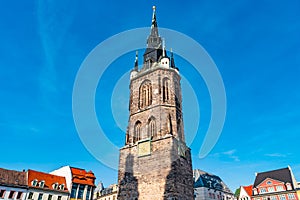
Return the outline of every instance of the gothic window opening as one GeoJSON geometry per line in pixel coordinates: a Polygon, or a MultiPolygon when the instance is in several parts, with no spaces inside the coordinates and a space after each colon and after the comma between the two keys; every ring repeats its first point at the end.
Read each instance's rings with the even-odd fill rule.
{"type": "Polygon", "coordinates": [[[141,138],[141,122],[139,121],[137,121],[134,127],[134,131],[133,142],[139,141],[141,138]]]}
{"type": "Polygon", "coordinates": [[[170,113],[168,116],[167,123],[167,128],[168,134],[173,134],[172,125],[172,121],[170,113]]]}
{"type": "Polygon", "coordinates": [[[140,109],[146,108],[147,107],[151,105],[152,103],[152,86],[150,81],[148,80],[146,81],[144,81],[140,87],[139,96],[139,105],[140,109]]]}
{"type": "Polygon", "coordinates": [[[149,119],[148,126],[148,137],[156,137],[156,124],[155,119],[156,118],[152,117],[149,119]]]}
{"type": "Polygon", "coordinates": [[[163,102],[168,102],[170,99],[170,88],[169,90],[170,84],[170,80],[168,78],[164,78],[163,81],[163,102]]]}

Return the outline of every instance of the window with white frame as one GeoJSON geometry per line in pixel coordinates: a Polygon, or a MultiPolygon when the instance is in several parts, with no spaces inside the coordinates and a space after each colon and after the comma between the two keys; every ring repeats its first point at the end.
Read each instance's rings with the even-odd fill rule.
{"type": "Polygon", "coordinates": [[[286,196],[283,194],[284,195],[280,195],[280,200],[286,200],[286,196]]]}
{"type": "Polygon", "coordinates": [[[291,184],[289,183],[286,184],[287,190],[292,190],[291,184]]]}
{"type": "Polygon", "coordinates": [[[43,198],[43,193],[39,193],[38,198],[38,200],[42,200],[43,198]]]}
{"type": "Polygon", "coordinates": [[[260,188],[260,193],[266,193],[266,191],[267,193],[266,188],[260,188]]]}
{"type": "Polygon", "coordinates": [[[274,187],[268,187],[268,192],[274,192],[275,191],[274,187]]]}
{"type": "Polygon", "coordinates": [[[0,198],[4,198],[6,190],[0,190],[0,198]]]}
{"type": "Polygon", "coordinates": [[[28,197],[28,199],[33,199],[33,192],[29,192],[28,197]]]}
{"type": "Polygon", "coordinates": [[[52,186],[53,189],[57,189],[59,184],[56,182],[57,183],[53,183],[52,186]]]}
{"type": "Polygon", "coordinates": [[[45,182],[44,180],[43,180],[39,182],[39,186],[40,188],[44,188],[45,182]]]}
{"type": "Polygon", "coordinates": [[[35,179],[31,181],[31,185],[33,186],[37,186],[38,182],[38,181],[39,180],[35,179]]]}
{"type": "Polygon", "coordinates": [[[17,195],[16,199],[21,199],[22,197],[23,192],[18,192],[17,195]]]}
{"type": "Polygon", "coordinates": [[[295,194],[293,193],[289,193],[288,195],[288,199],[296,199],[295,194]]]}
{"type": "Polygon", "coordinates": [[[90,198],[90,196],[91,186],[87,186],[86,199],[87,200],[91,199],[90,198]]]}
{"type": "Polygon", "coordinates": [[[76,198],[77,188],[78,188],[78,184],[74,183],[73,182],[70,196],[70,198],[76,198]]]}
{"type": "Polygon", "coordinates": [[[276,186],[276,191],[284,191],[284,189],[282,185],[278,185],[280,186],[276,186]]]}
{"type": "Polygon", "coordinates": [[[253,190],[255,196],[256,194],[257,196],[257,189],[256,188],[253,190]]]}
{"type": "Polygon", "coordinates": [[[62,185],[59,185],[59,189],[62,190],[64,190],[64,184],[60,184],[62,185]]]}
{"type": "Polygon", "coordinates": [[[277,200],[276,196],[271,196],[270,199],[273,200],[277,200]]]}
{"type": "Polygon", "coordinates": [[[16,192],[14,191],[10,191],[8,198],[11,199],[13,199],[15,195],[16,192]]]}
{"type": "Polygon", "coordinates": [[[78,196],[77,198],[80,199],[84,198],[83,197],[83,196],[85,185],[79,185],[78,196]]]}
{"type": "Polygon", "coordinates": [[[50,193],[48,196],[48,200],[52,200],[52,195],[50,193]]]}

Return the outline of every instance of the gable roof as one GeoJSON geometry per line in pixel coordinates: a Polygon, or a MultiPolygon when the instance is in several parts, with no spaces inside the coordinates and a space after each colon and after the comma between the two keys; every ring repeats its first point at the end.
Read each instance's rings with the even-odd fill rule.
{"type": "Polygon", "coordinates": [[[250,197],[252,196],[252,192],[253,186],[251,185],[247,186],[242,186],[243,188],[250,197]]]}
{"type": "Polygon", "coordinates": [[[253,186],[254,187],[256,187],[266,179],[269,178],[287,183],[288,182],[292,184],[292,185],[294,189],[294,182],[292,173],[289,167],[286,168],[285,168],[269,171],[265,172],[257,173],[253,186]]]}
{"type": "Polygon", "coordinates": [[[23,172],[11,170],[0,168],[0,185],[17,186],[22,187],[26,187],[27,185],[26,176],[26,172],[22,171],[23,172]]]}
{"type": "Polygon", "coordinates": [[[29,169],[27,173],[28,173],[28,186],[32,188],[38,188],[42,189],[59,191],[64,192],[68,192],[67,188],[66,183],[65,177],[55,175],[47,173],[31,170],[29,169]],[[33,180],[37,180],[38,182],[43,181],[44,181],[44,186],[45,187],[41,188],[37,185],[38,186],[33,186],[32,183],[33,180]],[[64,189],[63,190],[59,190],[59,188],[55,189],[53,188],[53,184],[57,184],[56,183],[59,185],[64,185],[64,189]]]}

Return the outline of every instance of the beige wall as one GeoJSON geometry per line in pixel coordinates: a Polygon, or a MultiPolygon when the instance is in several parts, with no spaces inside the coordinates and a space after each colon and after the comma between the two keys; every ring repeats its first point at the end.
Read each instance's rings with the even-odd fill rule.
{"type": "Polygon", "coordinates": [[[96,200],[117,200],[117,192],[116,192],[103,196],[100,197],[96,200]]]}

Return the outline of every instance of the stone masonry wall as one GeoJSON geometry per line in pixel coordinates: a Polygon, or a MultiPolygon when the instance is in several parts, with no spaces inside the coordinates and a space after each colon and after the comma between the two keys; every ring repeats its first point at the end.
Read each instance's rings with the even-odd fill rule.
{"type": "Polygon", "coordinates": [[[189,149],[186,150],[186,158],[180,157],[178,154],[178,141],[172,136],[168,136],[167,138],[156,140],[151,142],[151,155],[142,157],[138,157],[138,146],[136,145],[129,147],[125,147],[120,150],[119,170],[118,174],[119,188],[118,200],[140,199],[145,200],[165,200],[173,198],[179,200],[193,200],[193,186],[192,169],[190,153],[189,149]]]}

